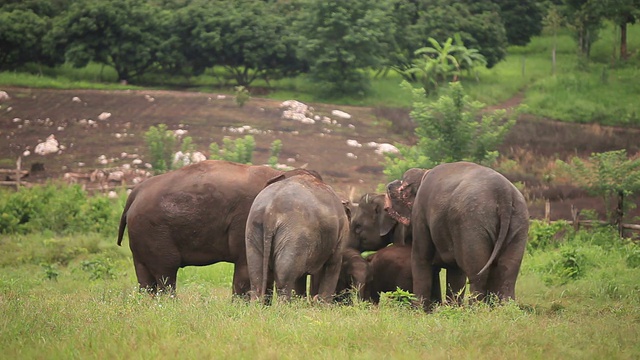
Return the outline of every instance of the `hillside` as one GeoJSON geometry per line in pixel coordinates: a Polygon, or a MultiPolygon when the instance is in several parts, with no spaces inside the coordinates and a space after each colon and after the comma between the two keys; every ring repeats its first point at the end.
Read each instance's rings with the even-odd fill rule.
{"type": "MultiPolygon", "coordinates": [[[[378,184],[386,182],[382,170],[383,156],[375,153],[368,143],[411,143],[413,139],[407,110],[386,108],[338,107],[326,104],[309,104],[318,121],[313,124],[283,118],[282,102],[254,97],[241,109],[232,98],[210,93],[147,90],[141,91],[56,90],[17,88],[3,88],[11,98],[0,103],[0,168],[14,168],[16,159],[22,154],[22,168],[37,170],[42,165],[43,171],[31,171],[28,181],[39,182],[54,178],[63,178],[66,173],[87,174],[97,169],[105,169],[106,173],[129,166],[144,171],[148,156],[143,134],[150,126],[164,123],[172,130],[183,129],[192,137],[197,149],[208,155],[209,144],[214,141],[222,145],[222,137],[238,138],[250,131],[258,143],[253,162],[258,164],[267,162],[270,144],[277,138],[284,144],[278,162],[291,166],[306,166],[319,172],[342,196],[357,199],[362,193],[374,191],[378,184]],[[35,146],[52,134],[64,150],[44,156],[35,154],[35,146]],[[350,120],[331,115],[332,110],[341,110],[351,115],[350,120]],[[250,125],[241,134],[237,128],[250,125]],[[26,150],[31,155],[23,156],[26,150]]],[[[501,150],[505,157],[514,160],[517,166],[503,172],[514,182],[519,181],[526,185],[532,216],[543,217],[543,202],[535,199],[552,198],[552,218],[568,218],[570,203],[582,208],[601,208],[600,199],[594,199],[568,185],[543,181],[545,173],[552,172],[555,158],[566,159],[574,155],[587,156],[594,152],[625,148],[632,154],[639,151],[640,130],[563,123],[523,115],[509,134],[501,150]]],[[[516,106],[519,99],[515,98],[498,107],[516,106]]],[[[88,183],[88,188],[97,187],[96,183],[88,183]]],[[[89,181],[78,177],[79,182],[89,181]]]]}

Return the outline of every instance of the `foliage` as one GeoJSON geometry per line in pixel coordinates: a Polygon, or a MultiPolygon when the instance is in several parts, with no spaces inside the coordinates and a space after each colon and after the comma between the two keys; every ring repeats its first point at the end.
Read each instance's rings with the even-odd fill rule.
{"type": "Polygon", "coordinates": [[[546,282],[554,284],[553,283],[565,284],[570,281],[575,280],[585,275],[587,263],[586,257],[579,249],[573,248],[568,248],[562,250],[550,265],[550,270],[549,275],[545,279],[546,282]]]}
{"type": "MultiPolygon", "coordinates": [[[[629,159],[625,149],[600,153],[594,153],[586,161],[575,156],[568,164],[558,159],[559,166],[567,172],[575,183],[580,187],[586,190],[593,195],[597,195],[602,197],[606,207],[610,204],[612,199],[618,196],[627,196],[640,191],[640,158],[629,159]]],[[[607,212],[612,221],[613,210],[607,207],[607,212]]]]}
{"type": "Polygon", "coordinates": [[[172,157],[176,141],[175,135],[172,131],[168,130],[166,124],[160,124],[157,126],[152,126],[145,132],[144,136],[149,152],[151,158],[150,162],[155,173],[160,174],[171,170],[172,164],[172,157]]]}
{"type": "Polygon", "coordinates": [[[504,0],[496,2],[500,7],[500,15],[504,23],[507,40],[510,45],[526,45],[530,40],[532,36],[539,35],[542,29],[543,5],[541,1],[531,0],[504,0]]]}
{"type": "Polygon", "coordinates": [[[38,15],[29,9],[15,9],[11,11],[0,11],[0,70],[13,69],[28,62],[40,62],[44,64],[53,64],[52,59],[46,56],[45,49],[41,41],[42,37],[48,32],[51,26],[50,21],[48,17],[38,15]]]}
{"type": "Polygon", "coordinates": [[[251,97],[248,90],[243,86],[236,86],[235,89],[235,100],[236,104],[240,107],[243,107],[246,103],[251,97]]]}
{"type": "Polygon", "coordinates": [[[56,264],[43,264],[45,263],[41,264],[41,265],[43,269],[45,276],[48,280],[57,281],[59,274],[58,268],[56,264]]]}
{"type": "Polygon", "coordinates": [[[102,195],[91,197],[78,185],[67,186],[52,184],[25,188],[13,193],[5,192],[0,193],[0,233],[7,234],[23,234],[40,231],[51,231],[58,234],[69,234],[81,232],[96,232],[106,234],[111,233],[117,226],[121,209],[116,206],[114,201],[102,195]]]}
{"type": "Polygon", "coordinates": [[[317,83],[322,96],[334,98],[347,94],[357,94],[363,97],[368,89],[369,80],[368,75],[363,69],[379,67],[388,51],[388,45],[395,30],[390,26],[388,1],[374,2],[363,0],[342,1],[338,0],[322,1],[308,0],[303,2],[306,10],[294,26],[300,37],[298,41],[299,57],[310,64],[310,78],[317,83]]]}
{"type": "Polygon", "coordinates": [[[89,273],[89,280],[111,279],[115,279],[116,277],[115,269],[113,265],[112,260],[108,257],[96,257],[89,260],[85,260],[80,263],[83,271],[89,273]]]}
{"type": "Polygon", "coordinates": [[[118,75],[118,81],[131,81],[148,71],[159,59],[165,36],[166,27],[166,18],[158,8],[143,0],[122,0],[100,1],[83,0],[74,2],[67,11],[55,19],[52,31],[47,34],[46,41],[50,42],[55,53],[63,53],[65,58],[76,67],[84,67],[91,61],[114,67],[118,75]]]}
{"type": "Polygon", "coordinates": [[[210,159],[230,161],[245,164],[251,164],[253,160],[253,152],[256,146],[254,137],[250,135],[246,135],[244,138],[240,138],[233,140],[227,137],[223,138],[223,146],[221,149],[218,144],[214,142],[210,144],[210,159]]]}
{"type": "Polygon", "coordinates": [[[527,245],[527,251],[543,250],[547,250],[558,247],[559,243],[558,239],[562,236],[569,236],[573,229],[567,221],[560,221],[548,222],[540,220],[533,220],[530,222],[529,233],[529,239],[527,245]]]}
{"type": "Polygon", "coordinates": [[[578,45],[578,53],[582,59],[588,59],[590,55],[593,43],[598,39],[599,33],[602,28],[603,12],[605,5],[603,1],[597,0],[566,0],[564,3],[564,16],[567,20],[567,24],[573,33],[578,45]]]}
{"type": "Polygon", "coordinates": [[[439,85],[448,81],[456,81],[462,69],[466,69],[470,72],[474,68],[480,66],[486,66],[486,60],[476,49],[467,49],[462,42],[459,34],[456,34],[454,43],[452,38],[448,38],[441,46],[436,39],[430,38],[428,40],[432,46],[421,48],[416,50],[415,55],[421,55],[421,57],[416,59],[413,67],[406,71],[409,76],[405,78],[416,78],[422,83],[425,93],[429,93],[431,89],[437,90],[439,85]]]}
{"type": "Polygon", "coordinates": [[[267,161],[268,165],[274,168],[278,165],[278,158],[280,153],[282,149],[282,141],[278,139],[277,139],[272,142],[272,143],[270,147],[270,156],[267,161]]]}
{"type": "Polygon", "coordinates": [[[464,94],[464,89],[460,83],[451,83],[447,94],[441,96],[434,102],[429,101],[424,95],[424,89],[413,89],[414,103],[410,116],[417,124],[415,134],[418,140],[416,145],[412,146],[396,144],[400,152],[399,156],[387,153],[384,173],[390,179],[400,178],[407,169],[415,167],[422,168],[431,168],[441,163],[460,161],[464,160],[487,165],[492,164],[498,156],[497,148],[516,121],[514,114],[507,116],[506,111],[500,110],[490,113],[483,113],[479,121],[480,110],[485,105],[471,100],[464,94]]]}
{"type": "Polygon", "coordinates": [[[380,293],[380,302],[381,306],[395,306],[408,307],[413,305],[417,300],[416,296],[410,292],[397,287],[395,291],[384,292],[380,293]]]}

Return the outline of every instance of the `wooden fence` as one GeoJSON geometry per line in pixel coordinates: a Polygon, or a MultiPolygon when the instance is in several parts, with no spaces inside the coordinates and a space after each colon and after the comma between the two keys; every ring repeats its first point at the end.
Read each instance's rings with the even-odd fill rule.
{"type": "Polygon", "coordinates": [[[17,190],[22,186],[29,186],[30,184],[21,179],[27,176],[30,172],[27,170],[21,170],[21,157],[19,157],[16,162],[16,169],[0,169],[0,177],[4,178],[0,181],[0,185],[9,186],[15,186],[17,190]],[[13,180],[10,179],[13,178],[13,180]]]}

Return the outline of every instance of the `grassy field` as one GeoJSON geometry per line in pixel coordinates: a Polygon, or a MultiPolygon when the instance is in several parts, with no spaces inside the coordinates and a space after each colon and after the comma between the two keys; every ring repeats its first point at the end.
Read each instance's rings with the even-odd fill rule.
{"type": "Polygon", "coordinates": [[[517,287],[518,301],[494,308],[481,304],[459,308],[443,306],[430,315],[387,300],[377,307],[361,301],[352,306],[315,304],[301,299],[289,304],[278,304],[268,307],[231,299],[230,288],[232,268],[230,264],[183,268],[178,275],[178,297],[151,297],[138,293],[129,249],[115,246],[115,238],[93,235],[74,235],[62,237],[44,233],[0,237],[3,253],[0,257],[0,346],[3,350],[2,358],[13,359],[40,358],[54,359],[129,358],[151,359],[160,357],[183,358],[319,358],[467,358],[471,359],[510,358],[634,359],[640,356],[640,285],[640,251],[637,246],[620,240],[607,229],[569,234],[560,242],[551,241],[554,229],[541,224],[534,228],[517,287]]]}

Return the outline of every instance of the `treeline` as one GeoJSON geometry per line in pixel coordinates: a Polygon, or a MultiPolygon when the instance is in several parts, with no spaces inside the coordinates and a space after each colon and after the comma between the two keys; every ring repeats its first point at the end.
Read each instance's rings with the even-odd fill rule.
{"type": "Polygon", "coordinates": [[[370,74],[376,71],[395,70],[411,81],[418,80],[409,71],[421,57],[438,55],[415,51],[432,45],[429,39],[444,43],[457,35],[466,48],[476,50],[486,59],[485,66],[491,67],[505,58],[508,45],[526,45],[532,36],[539,34],[544,27],[567,26],[575,35],[580,52],[586,56],[605,19],[612,21],[621,28],[620,57],[626,57],[626,24],[634,22],[638,16],[640,0],[297,0],[5,0],[0,2],[0,70],[15,70],[29,63],[53,67],[66,63],[82,68],[91,62],[115,68],[119,81],[137,83],[144,74],[196,76],[213,67],[225,68],[224,77],[237,85],[248,86],[258,78],[266,81],[306,74],[326,92],[334,95],[355,94],[366,91],[370,74]]]}

